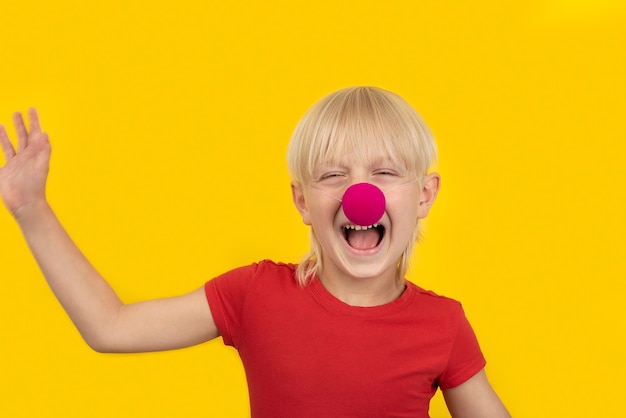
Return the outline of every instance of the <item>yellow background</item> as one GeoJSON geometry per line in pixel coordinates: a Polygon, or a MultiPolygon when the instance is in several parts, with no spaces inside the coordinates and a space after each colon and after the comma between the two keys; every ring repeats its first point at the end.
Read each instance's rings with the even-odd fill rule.
{"type": "MultiPolygon", "coordinates": [[[[75,240],[126,301],[190,292],[220,272],[264,258],[296,262],[308,247],[307,233],[291,203],[285,161],[286,144],[298,119],[312,103],[325,94],[347,85],[374,84],[400,93],[424,116],[438,139],[443,189],[425,228],[410,277],[420,285],[462,301],[487,357],[490,380],[515,417],[608,417],[623,414],[625,333],[624,294],[625,202],[626,8],[621,1],[434,1],[217,2],[182,0],[171,2],[53,0],[37,2],[1,2],[0,121],[9,125],[11,112],[36,105],[54,146],[48,197],[75,240]]],[[[11,217],[0,211],[0,417],[246,417],[248,413],[245,379],[236,352],[218,341],[176,352],[133,355],[101,355],[88,349],[47,289],[11,217]]],[[[449,416],[439,394],[432,406],[433,417],[449,416]]]]}

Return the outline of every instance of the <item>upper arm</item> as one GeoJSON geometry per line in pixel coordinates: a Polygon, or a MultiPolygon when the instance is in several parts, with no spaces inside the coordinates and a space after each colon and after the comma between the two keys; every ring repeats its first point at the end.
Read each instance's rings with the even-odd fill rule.
{"type": "Polygon", "coordinates": [[[511,417],[491,386],[483,369],[464,383],[456,387],[442,391],[452,417],[457,418],[506,418],[511,417]]]}
{"type": "Polygon", "coordinates": [[[109,352],[140,352],[170,350],[198,344],[216,338],[219,334],[205,295],[203,287],[181,296],[147,301],[124,305],[120,308],[114,320],[101,335],[99,341],[91,345],[96,351],[109,352]]]}

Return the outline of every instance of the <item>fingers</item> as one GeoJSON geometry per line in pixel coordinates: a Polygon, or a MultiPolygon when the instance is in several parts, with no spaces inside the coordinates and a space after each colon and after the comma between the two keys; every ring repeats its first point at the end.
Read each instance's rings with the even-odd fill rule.
{"type": "Polygon", "coordinates": [[[15,112],[13,115],[13,121],[16,131],[18,139],[18,152],[22,152],[27,147],[28,143],[28,133],[25,126],[21,113],[15,112]]]}
{"type": "Polygon", "coordinates": [[[3,125],[0,125],[0,148],[1,146],[6,161],[9,161],[9,159],[13,158],[16,154],[15,150],[9,139],[6,131],[3,125]]]}
{"type": "Polygon", "coordinates": [[[29,127],[29,131],[31,135],[41,132],[41,130],[38,115],[36,109],[32,107],[28,109],[29,127]]]}
{"type": "Polygon", "coordinates": [[[29,129],[27,130],[21,113],[16,111],[13,115],[13,121],[16,131],[18,139],[18,152],[21,152],[27,148],[29,144],[29,138],[37,138],[41,131],[40,123],[37,112],[35,108],[29,108],[27,113],[29,121],[29,129]]]}

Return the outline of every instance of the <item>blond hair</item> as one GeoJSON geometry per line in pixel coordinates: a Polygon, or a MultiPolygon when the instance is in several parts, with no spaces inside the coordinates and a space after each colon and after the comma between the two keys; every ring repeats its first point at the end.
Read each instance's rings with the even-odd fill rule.
{"type": "MultiPolygon", "coordinates": [[[[428,127],[412,107],[397,94],[375,87],[350,87],[335,92],[321,99],[310,108],[297,125],[288,147],[288,168],[293,181],[300,184],[304,184],[311,179],[315,168],[323,164],[337,162],[343,155],[353,155],[364,161],[373,161],[383,155],[394,161],[402,163],[408,172],[415,173],[421,181],[437,157],[435,141],[428,127]]],[[[299,283],[304,286],[322,269],[322,249],[315,235],[315,230],[310,229],[311,249],[296,269],[296,276],[299,283]]],[[[416,222],[414,234],[398,263],[398,277],[403,278],[407,270],[412,248],[418,237],[418,226],[416,222]]]]}

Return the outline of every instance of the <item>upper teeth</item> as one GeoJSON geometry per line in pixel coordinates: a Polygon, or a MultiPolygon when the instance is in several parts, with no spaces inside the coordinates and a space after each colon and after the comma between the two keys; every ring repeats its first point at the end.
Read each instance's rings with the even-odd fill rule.
{"type": "Polygon", "coordinates": [[[379,226],[379,224],[375,224],[367,226],[362,226],[351,224],[345,226],[346,229],[353,229],[358,231],[360,230],[364,230],[379,226]]]}

